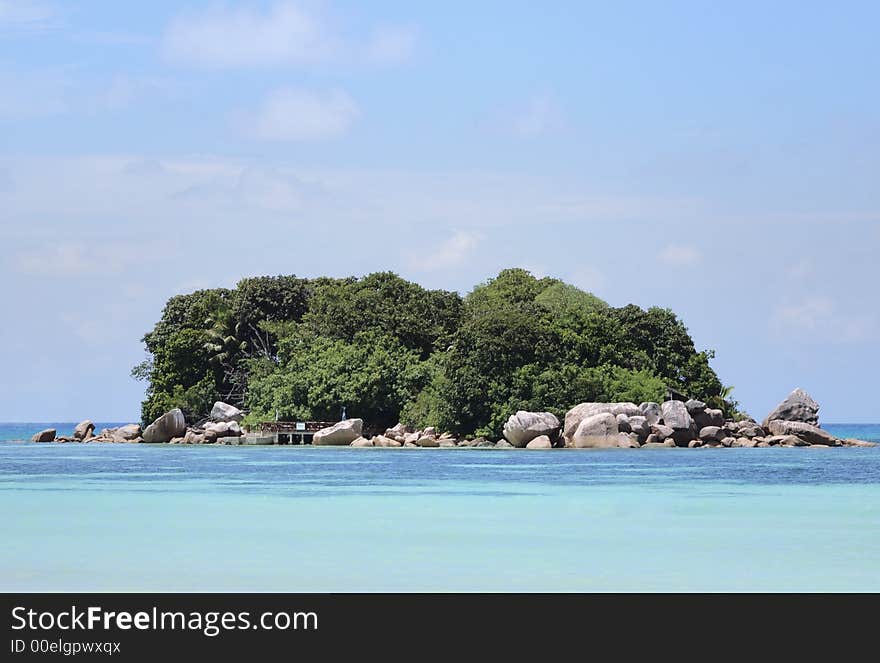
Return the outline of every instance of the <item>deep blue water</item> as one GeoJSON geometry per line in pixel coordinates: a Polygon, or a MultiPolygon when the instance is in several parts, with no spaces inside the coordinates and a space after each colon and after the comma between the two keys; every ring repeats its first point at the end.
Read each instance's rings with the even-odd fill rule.
{"type": "MultiPolygon", "coordinates": [[[[0,590],[391,591],[523,590],[528,591],[823,590],[880,591],[880,448],[584,450],[360,449],[345,448],[0,443],[0,448],[0,502],[3,514],[3,544],[0,548],[0,590]]],[[[850,427],[849,431],[827,427],[836,434],[877,440],[880,427],[850,427]]],[[[14,428],[27,434],[47,425],[14,428]]]]}

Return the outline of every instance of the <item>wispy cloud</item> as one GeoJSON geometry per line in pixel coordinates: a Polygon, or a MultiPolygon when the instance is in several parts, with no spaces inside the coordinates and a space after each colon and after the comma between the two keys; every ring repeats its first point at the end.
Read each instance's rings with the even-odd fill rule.
{"type": "Polygon", "coordinates": [[[202,67],[241,67],[311,63],[327,59],[335,53],[337,45],[328,30],[322,17],[305,9],[294,2],[275,2],[267,11],[259,11],[253,8],[236,8],[217,6],[204,11],[180,16],[171,22],[163,36],[162,51],[169,60],[202,67]]]}
{"type": "Polygon", "coordinates": [[[268,141],[305,141],[331,139],[344,135],[358,115],[358,109],[354,101],[342,90],[333,90],[321,92],[291,88],[279,88],[269,93],[260,108],[239,118],[243,133],[251,138],[268,141]]]}
{"type": "Polygon", "coordinates": [[[515,134],[524,137],[535,137],[559,130],[564,124],[562,110],[557,100],[551,95],[545,93],[532,96],[524,105],[513,113],[511,128],[515,134]]]}
{"type": "Polygon", "coordinates": [[[698,264],[701,260],[701,254],[695,247],[684,245],[668,245],[660,251],[657,257],[658,261],[665,265],[680,267],[698,264]]]}
{"type": "Polygon", "coordinates": [[[878,317],[875,311],[844,311],[839,309],[830,297],[813,295],[795,303],[780,307],[771,320],[771,327],[776,334],[788,340],[796,338],[837,343],[858,343],[866,341],[876,336],[878,325],[878,317]]]}
{"type": "Polygon", "coordinates": [[[403,62],[410,58],[416,46],[418,32],[414,25],[387,25],[376,28],[373,32],[367,44],[366,55],[370,61],[380,64],[387,64],[403,62]]]}
{"type": "Polygon", "coordinates": [[[453,233],[451,237],[435,247],[407,256],[405,260],[408,267],[414,271],[424,272],[437,271],[453,268],[461,264],[475,252],[484,237],[478,232],[457,230],[453,233]]]}
{"type": "Polygon", "coordinates": [[[52,26],[57,17],[57,11],[47,3],[36,0],[0,0],[0,30],[13,28],[18,29],[41,29],[52,26]]]}
{"type": "Polygon", "coordinates": [[[29,275],[72,276],[93,273],[118,273],[131,266],[141,262],[142,251],[135,244],[113,244],[97,247],[74,241],[51,245],[21,253],[14,262],[17,271],[29,275]]]}

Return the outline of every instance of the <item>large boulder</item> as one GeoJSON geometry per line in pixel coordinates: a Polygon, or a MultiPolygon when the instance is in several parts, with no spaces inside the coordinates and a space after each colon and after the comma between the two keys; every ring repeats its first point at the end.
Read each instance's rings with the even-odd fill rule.
{"type": "Polygon", "coordinates": [[[110,429],[109,434],[113,442],[133,442],[141,440],[143,432],[139,424],[128,424],[114,429],[110,429]]]}
{"type": "Polygon", "coordinates": [[[688,412],[693,419],[696,415],[701,414],[705,411],[707,406],[706,403],[695,399],[690,399],[685,402],[685,406],[688,412]]]}
{"type": "Polygon", "coordinates": [[[628,418],[628,422],[631,432],[637,435],[637,437],[640,443],[645,441],[651,432],[651,427],[646,417],[642,416],[634,416],[628,418]]]}
{"type": "Polygon", "coordinates": [[[722,433],[722,429],[717,426],[705,426],[699,430],[699,439],[705,442],[717,441],[719,442],[725,437],[722,433]]]}
{"type": "Polygon", "coordinates": [[[175,408],[159,417],[143,431],[143,438],[146,443],[162,443],[169,442],[172,438],[183,437],[186,431],[186,423],[183,413],[179,408],[175,408]]]}
{"type": "Polygon", "coordinates": [[[649,425],[653,425],[658,423],[662,416],[661,406],[655,402],[644,402],[639,405],[640,412],[648,421],[649,425]]]}
{"type": "Polygon", "coordinates": [[[33,435],[31,439],[32,442],[50,442],[54,441],[57,432],[56,429],[45,429],[33,435]]]}
{"type": "Polygon", "coordinates": [[[525,449],[538,450],[543,450],[552,449],[552,442],[548,435],[541,435],[530,440],[526,445],[525,449]]]}
{"type": "Polygon", "coordinates": [[[693,425],[693,420],[685,404],[680,401],[673,400],[671,401],[665,401],[661,406],[662,416],[664,424],[676,430],[690,430],[693,425]]]}
{"type": "Polygon", "coordinates": [[[721,427],[724,423],[724,417],[722,409],[715,409],[707,408],[701,416],[702,421],[705,422],[704,425],[711,426],[717,426],[721,427]]]}
{"type": "Polygon", "coordinates": [[[610,412],[601,412],[582,419],[571,437],[571,445],[576,448],[612,448],[618,446],[618,431],[616,415],[610,412]]]}
{"type": "Polygon", "coordinates": [[[630,416],[645,416],[642,411],[636,404],[629,402],[606,403],[586,402],[578,405],[568,411],[565,416],[564,429],[564,436],[567,442],[571,443],[576,431],[583,420],[598,414],[607,413],[615,417],[621,413],[630,416]]]}
{"type": "Polygon", "coordinates": [[[770,423],[775,420],[804,423],[814,426],[818,425],[818,416],[819,404],[802,389],[796,388],[772,411],[767,415],[762,424],[764,428],[768,428],[770,423]]]}
{"type": "Polygon", "coordinates": [[[509,417],[503,428],[503,435],[510,442],[512,446],[520,448],[524,447],[533,439],[542,435],[552,438],[556,436],[560,427],[560,422],[556,416],[548,412],[532,412],[520,410],[509,417]]]}
{"type": "Polygon", "coordinates": [[[81,441],[92,435],[95,429],[95,425],[91,420],[86,420],[78,423],[73,432],[73,439],[81,441]]]}
{"type": "Polygon", "coordinates": [[[402,446],[402,442],[394,438],[390,437],[386,435],[377,435],[372,438],[374,448],[375,447],[398,447],[402,446]]]}
{"type": "Polygon", "coordinates": [[[325,446],[329,445],[342,446],[350,445],[354,440],[361,436],[363,427],[363,423],[362,419],[357,418],[343,420],[334,425],[320,430],[315,433],[313,437],[312,444],[318,446],[325,446]]]}
{"type": "Polygon", "coordinates": [[[243,432],[238,422],[234,421],[223,421],[221,422],[209,422],[204,425],[204,433],[210,437],[217,438],[236,436],[241,436],[243,432]]]}
{"type": "Polygon", "coordinates": [[[424,448],[436,448],[440,446],[438,438],[433,434],[426,434],[423,432],[418,438],[415,443],[418,446],[424,448]]]}
{"type": "Polygon", "coordinates": [[[672,437],[679,446],[686,446],[692,440],[697,437],[694,422],[687,408],[685,403],[675,400],[670,401],[665,401],[661,406],[664,424],[674,430],[672,437]]]}
{"type": "Polygon", "coordinates": [[[782,435],[792,435],[801,439],[811,445],[821,445],[836,446],[840,444],[839,440],[826,431],[816,426],[806,423],[798,421],[788,421],[774,420],[769,423],[768,427],[771,434],[775,436],[782,435]]]}
{"type": "Polygon", "coordinates": [[[213,406],[210,415],[211,420],[217,422],[231,422],[229,421],[241,422],[244,416],[244,413],[236,407],[220,401],[217,401],[213,406]]]}

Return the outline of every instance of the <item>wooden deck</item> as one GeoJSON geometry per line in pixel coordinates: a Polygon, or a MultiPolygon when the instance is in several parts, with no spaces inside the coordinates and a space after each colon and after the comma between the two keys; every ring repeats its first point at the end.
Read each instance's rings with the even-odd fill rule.
{"type": "Polygon", "coordinates": [[[259,428],[260,432],[274,437],[274,443],[279,445],[296,444],[300,445],[311,444],[312,438],[315,432],[339,422],[323,422],[315,421],[297,422],[273,421],[271,422],[259,422],[259,428]]]}

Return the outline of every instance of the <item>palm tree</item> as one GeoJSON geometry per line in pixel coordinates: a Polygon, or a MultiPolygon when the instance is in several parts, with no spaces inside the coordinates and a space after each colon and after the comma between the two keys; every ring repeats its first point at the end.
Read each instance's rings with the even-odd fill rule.
{"type": "Polygon", "coordinates": [[[236,322],[229,308],[221,308],[205,321],[207,341],[202,345],[209,355],[209,362],[223,373],[222,384],[220,390],[226,401],[239,406],[243,400],[246,381],[246,376],[240,360],[244,357],[247,349],[247,342],[241,339],[241,324],[236,322]]]}

